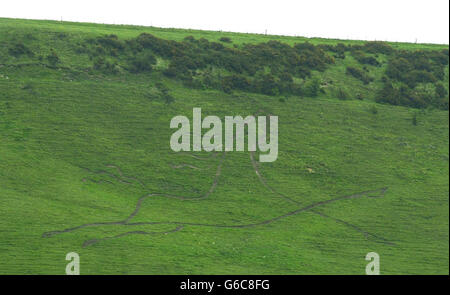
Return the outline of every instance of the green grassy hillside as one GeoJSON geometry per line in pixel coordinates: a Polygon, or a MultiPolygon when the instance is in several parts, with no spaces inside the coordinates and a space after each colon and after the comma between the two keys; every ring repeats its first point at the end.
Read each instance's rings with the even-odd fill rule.
{"type": "Polygon", "coordinates": [[[154,28],[42,21],[0,19],[0,186],[0,274],[65,274],[67,252],[80,253],[81,274],[365,274],[367,252],[379,252],[382,274],[449,274],[449,173],[448,46],[423,44],[377,43],[154,28]],[[279,116],[279,153],[277,161],[270,163],[257,162],[258,155],[247,152],[212,153],[200,152],[173,153],[168,142],[174,130],[169,128],[171,118],[180,114],[192,118],[193,107],[202,107],[203,116],[270,114],[279,116]],[[364,76],[349,74],[349,66],[364,76]],[[258,54],[268,54],[271,59],[257,58],[258,54]],[[237,81],[248,83],[243,89],[237,81]],[[195,65],[183,63],[191,59],[195,65]]]}

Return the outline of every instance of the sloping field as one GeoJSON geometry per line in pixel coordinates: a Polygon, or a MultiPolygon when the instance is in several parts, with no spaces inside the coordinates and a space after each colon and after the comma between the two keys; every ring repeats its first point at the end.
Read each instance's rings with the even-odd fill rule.
{"type": "MultiPolygon", "coordinates": [[[[187,36],[216,42],[223,37],[229,37],[233,43],[222,42],[227,49],[276,40],[292,46],[296,43],[362,45],[364,42],[269,36],[122,26],[0,19],[0,108],[0,274],[65,274],[67,252],[79,252],[82,274],[365,274],[367,252],[377,252],[380,256],[382,274],[449,274],[449,116],[441,100],[429,100],[429,105],[405,105],[388,100],[377,103],[391,57],[387,54],[376,54],[380,65],[363,65],[356,61],[354,52],[344,50],[345,58],[333,57],[334,61],[322,69],[311,68],[309,76],[300,77],[293,74],[293,85],[299,85],[299,93],[287,92],[281,87],[272,93],[264,93],[264,88],[228,89],[222,86],[189,84],[180,76],[173,77],[165,73],[173,59],[154,53],[156,59],[149,70],[132,71],[128,50],[104,57],[104,64],[113,63],[114,72],[96,65],[97,61],[90,50],[96,46],[90,39],[113,34],[121,41],[132,40],[145,32],[162,39],[180,42],[187,36]],[[172,133],[169,124],[173,116],[184,115],[192,119],[193,107],[202,107],[202,116],[277,115],[279,122],[279,152],[277,161],[264,163],[258,161],[258,152],[172,152],[169,143],[172,133]],[[349,65],[361,69],[365,66],[372,80],[367,83],[345,72],[349,65]],[[320,91],[313,96],[308,92],[314,79],[320,79],[320,91]],[[24,44],[25,51],[17,55],[18,44],[24,44]]],[[[448,92],[448,46],[416,44],[389,44],[396,50],[447,51],[447,60],[442,79],[408,86],[415,91],[421,87],[434,90],[440,82],[448,92]]],[[[211,70],[216,79],[233,72],[215,65],[211,70]]],[[[258,75],[242,71],[252,85],[258,85],[258,75]]],[[[278,74],[269,65],[263,70],[278,74]]],[[[392,84],[410,83],[399,79],[392,84]]]]}

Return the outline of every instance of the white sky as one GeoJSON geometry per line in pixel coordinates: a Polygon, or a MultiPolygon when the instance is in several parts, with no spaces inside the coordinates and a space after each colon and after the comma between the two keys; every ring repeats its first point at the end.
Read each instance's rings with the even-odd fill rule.
{"type": "Polygon", "coordinates": [[[64,20],[101,23],[147,25],[166,27],[260,33],[276,34],[297,36],[351,39],[396,41],[449,44],[449,0],[314,0],[305,1],[271,0],[248,1],[240,0],[177,0],[147,1],[129,0],[125,1],[111,0],[28,0],[0,0],[0,17],[64,20]]]}

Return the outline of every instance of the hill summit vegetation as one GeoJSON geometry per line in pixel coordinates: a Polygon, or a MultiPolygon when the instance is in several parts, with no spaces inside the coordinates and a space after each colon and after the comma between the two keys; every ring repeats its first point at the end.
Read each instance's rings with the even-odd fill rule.
{"type": "MultiPolygon", "coordinates": [[[[90,70],[108,75],[116,75],[122,71],[133,73],[144,73],[158,70],[168,77],[182,81],[185,86],[200,89],[218,89],[227,93],[238,90],[275,96],[280,95],[290,95],[316,97],[321,91],[326,92],[324,85],[328,82],[321,79],[321,73],[334,66],[338,60],[344,60],[350,56],[358,63],[346,66],[346,74],[359,80],[365,85],[373,83],[376,76],[381,76],[380,81],[382,85],[372,94],[377,102],[420,108],[434,107],[448,111],[448,87],[444,87],[445,79],[445,70],[449,63],[449,52],[448,48],[437,50],[397,50],[385,42],[377,41],[354,45],[346,45],[340,42],[334,45],[324,44],[315,45],[307,41],[291,45],[275,40],[265,42],[236,44],[232,46],[232,39],[223,37],[216,41],[188,36],[180,41],[163,39],[148,33],[141,33],[137,37],[123,40],[114,34],[110,34],[93,37],[77,42],[71,49],[77,55],[86,55],[91,62],[90,70]],[[384,66],[380,74],[377,68],[384,66]]],[[[16,59],[25,56],[33,60],[46,62],[50,67],[64,66],[59,57],[58,48],[52,48],[46,56],[35,54],[36,49],[26,40],[37,38],[31,34],[19,41],[8,41],[6,46],[8,54],[16,59]]],[[[362,98],[361,93],[349,93],[337,88],[335,96],[345,99],[349,96],[362,98]]],[[[66,35],[62,34],[58,38],[67,39],[66,35]]]]}

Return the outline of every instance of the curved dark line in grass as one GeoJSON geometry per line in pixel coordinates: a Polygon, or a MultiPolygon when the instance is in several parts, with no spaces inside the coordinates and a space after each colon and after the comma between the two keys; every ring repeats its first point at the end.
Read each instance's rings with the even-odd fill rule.
{"type": "Polygon", "coordinates": [[[60,234],[73,231],[84,228],[89,227],[94,227],[108,225],[121,225],[125,223],[123,221],[119,221],[117,222],[103,222],[93,223],[83,224],[75,227],[69,228],[63,230],[59,230],[46,232],[42,234],[42,237],[50,237],[57,234],[60,234]]]}
{"type": "Polygon", "coordinates": [[[138,183],[144,188],[145,188],[145,184],[138,179],[134,177],[129,177],[124,175],[122,171],[118,166],[110,164],[107,164],[106,167],[115,169],[117,170],[119,174],[122,179],[128,179],[134,181],[138,183]]]}
{"type": "MultiPolygon", "coordinates": [[[[224,228],[242,228],[259,226],[269,224],[274,222],[285,218],[291,216],[310,210],[316,207],[321,206],[342,200],[356,198],[360,198],[368,194],[375,193],[379,193],[384,194],[387,188],[382,188],[382,189],[366,191],[358,193],[351,195],[339,197],[332,199],[324,201],[317,202],[312,204],[287,213],[273,218],[254,223],[236,225],[218,224],[193,223],[187,222],[168,221],[166,222],[143,222],[129,223],[129,218],[123,221],[116,222],[100,223],[96,223],[86,224],[71,228],[59,231],[44,233],[43,237],[49,237],[53,235],[73,231],[87,227],[92,227],[108,225],[122,225],[126,226],[149,225],[167,225],[174,224],[172,225],[195,226],[211,227],[224,228]]],[[[134,216],[136,211],[129,217],[134,216]]]]}
{"type": "Polygon", "coordinates": [[[169,231],[159,232],[155,232],[137,231],[133,231],[127,232],[113,236],[109,237],[105,237],[100,239],[94,239],[88,240],[83,243],[82,247],[86,247],[97,243],[101,241],[106,240],[113,239],[135,234],[146,235],[158,235],[167,234],[179,231],[185,226],[179,226],[174,229],[169,231]]]}
{"type": "Polygon", "coordinates": [[[202,170],[204,169],[188,164],[181,164],[179,165],[171,165],[171,168],[176,169],[189,168],[195,170],[202,170]]]}
{"type": "MultiPolygon", "coordinates": [[[[375,241],[391,245],[395,244],[382,237],[366,231],[357,226],[353,224],[340,219],[329,216],[313,209],[309,211],[322,217],[331,219],[337,222],[354,229],[355,230],[360,232],[367,238],[371,237],[375,239],[375,241]]],[[[257,174],[258,178],[263,185],[267,189],[276,195],[280,196],[280,197],[293,203],[300,204],[299,202],[280,193],[279,193],[268,184],[264,177],[260,172],[254,157],[254,152],[250,152],[250,157],[256,174],[257,174]]],[[[375,196],[366,196],[371,198],[375,196]]],[[[386,191],[383,191],[383,195],[384,193],[386,191]]]]}
{"type": "MultiPolygon", "coordinates": [[[[135,209],[125,220],[112,222],[105,222],[91,223],[85,224],[78,226],[57,231],[52,231],[43,233],[42,237],[50,237],[54,235],[73,231],[81,229],[87,227],[94,227],[108,225],[122,225],[126,224],[135,216],[139,213],[143,201],[148,198],[154,196],[159,196],[167,198],[173,198],[183,200],[200,200],[208,198],[212,194],[216,188],[218,184],[221,173],[222,164],[225,157],[225,153],[223,153],[222,158],[218,164],[214,180],[210,188],[203,196],[195,197],[187,197],[183,196],[169,195],[161,193],[154,193],[148,194],[138,199],[135,209]]],[[[106,171],[102,170],[96,172],[88,168],[82,168],[94,173],[105,173],[109,175],[117,178],[117,176],[106,171]]],[[[124,174],[120,173],[121,177],[124,174]]]]}
{"type": "MultiPolygon", "coordinates": [[[[79,167],[90,172],[91,173],[101,175],[106,175],[117,180],[118,181],[122,183],[129,184],[133,184],[133,181],[145,188],[145,186],[141,181],[136,178],[124,176],[122,172],[117,166],[112,165],[108,165],[105,167],[114,168],[118,171],[119,175],[119,176],[115,174],[105,170],[93,170],[89,168],[85,167],[79,167]]],[[[106,180],[102,180],[96,181],[89,178],[87,179],[95,183],[107,182],[112,183],[112,182],[106,180]]]]}
{"type": "MultiPolygon", "coordinates": [[[[217,186],[221,173],[222,164],[226,153],[223,153],[222,159],[217,167],[216,174],[210,189],[202,196],[198,197],[190,197],[171,195],[160,193],[154,193],[148,194],[138,199],[135,209],[125,220],[113,222],[104,222],[84,224],[76,227],[70,228],[64,230],[47,232],[42,235],[44,237],[50,237],[54,235],[73,231],[88,227],[92,227],[114,225],[135,226],[142,225],[179,225],[173,232],[181,230],[185,226],[197,226],[223,228],[241,228],[254,227],[269,224],[274,222],[306,211],[310,211],[323,217],[329,218],[353,228],[363,233],[366,237],[370,236],[387,244],[394,244],[383,238],[365,231],[354,225],[339,219],[331,217],[319,212],[315,211],[314,208],[342,200],[354,198],[359,198],[364,196],[371,197],[380,197],[367,194],[379,193],[383,196],[386,191],[387,187],[375,190],[371,190],[318,202],[312,204],[273,218],[254,223],[233,225],[223,224],[209,224],[171,221],[163,222],[142,222],[130,223],[129,221],[138,214],[144,201],[148,198],[158,196],[183,200],[201,200],[206,198],[213,193],[217,186]]],[[[266,189],[288,201],[299,205],[300,203],[282,194],[277,192],[269,186],[259,171],[252,152],[250,156],[255,171],[260,181],[266,189]]],[[[86,241],[82,247],[88,246],[102,240],[121,237],[130,234],[157,234],[154,232],[136,231],[133,231],[111,237],[86,241]]],[[[121,178],[125,178],[132,179],[145,186],[136,179],[124,176],[121,170],[117,166],[111,165],[107,166],[117,169],[121,178]]],[[[106,171],[100,170],[95,173],[104,173],[118,178],[117,176],[106,171]]]]}
{"type": "Polygon", "coordinates": [[[257,165],[258,165],[254,157],[255,152],[250,152],[250,158],[254,169],[256,174],[257,175],[259,180],[264,187],[274,194],[277,195],[286,200],[297,205],[301,204],[297,201],[283,194],[278,192],[268,184],[264,177],[261,174],[257,165]]]}
{"type": "Polygon", "coordinates": [[[317,202],[307,206],[300,208],[279,216],[259,222],[253,223],[236,225],[216,224],[193,223],[185,222],[170,222],[172,221],[164,222],[145,222],[129,223],[123,224],[128,226],[137,225],[153,225],[174,224],[179,225],[202,226],[208,227],[231,228],[241,228],[252,227],[269,224],[276,221],[310,210],[316,207],[321,206],[342,200],[362,197],[370,193],[375,193],[379,192],[383,195],[388,188],[382,188],[377,190],[372,190],[345,196],[335,198],[324,201],[317,202]]]}
{"type": "Polygon", "coordinates": [[[361,233],[368,239],[372,238],[373,241],[376,242],[391,245],[395,245],[395,243],[388,240],[383,237],[377,235],[369,232],[351,223],[350,223],[338,218],[332,217],[320,212],[315,211],[312,213],[314,213],[321,216],[325,218],[328,218],[334,220],[334,221],[345,225],[346,226],[350,227],[357,231],[361,233]]]}

